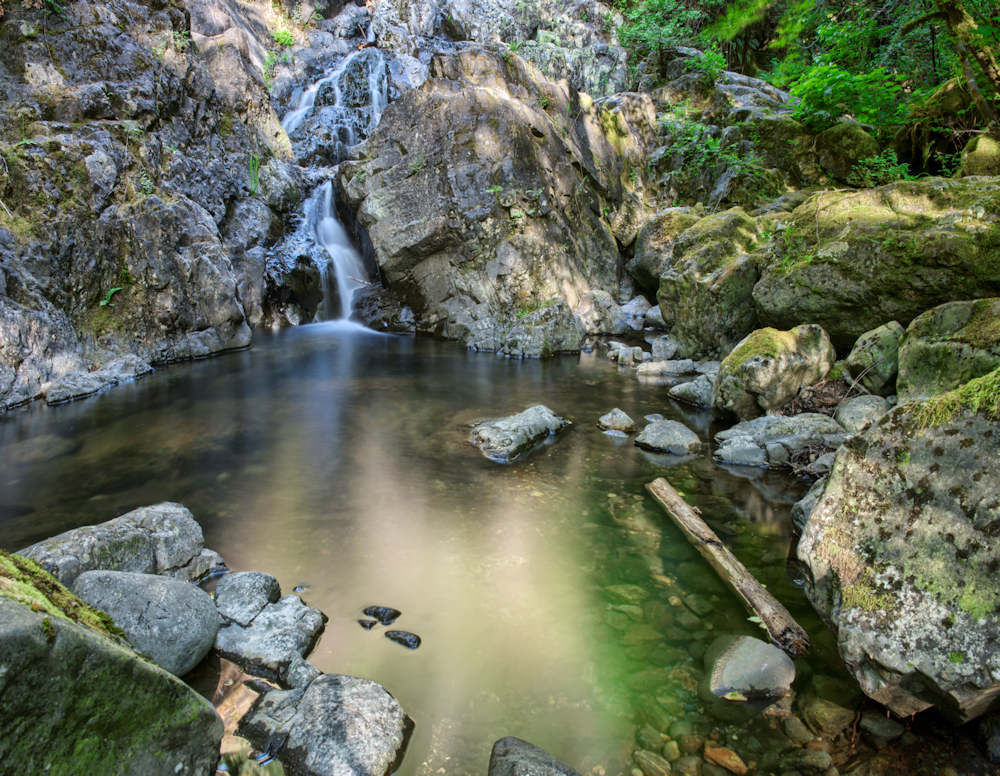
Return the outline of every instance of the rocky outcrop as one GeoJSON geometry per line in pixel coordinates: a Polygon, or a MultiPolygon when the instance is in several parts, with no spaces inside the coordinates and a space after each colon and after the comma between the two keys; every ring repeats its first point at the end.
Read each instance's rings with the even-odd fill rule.
{"type": "Polygon", "coordinates": [[[1000,562],[1000,550],[993,535],[999,522],[996,499],[998,462],[994,440],[998,431],[998,371],[936,399],[899,406],[839,451],[821,497],[812,511],[798,547],[799,558],[810,568],[806,592],[815,607],[829,620],[837,635],[841,657],[866,693],[902,717],[935,705],[946,716],[962,722],[985,712],[1000,691],[1000,657],[990,645],[1000,636],[1000,592],[995,571],[1000,562]]]}
{"type": "Polygon", "coordinates": [[[699,221],[701,217],[691,207],[671,207],[661,211],[647,221],[640,230],[636,238],[634,256],[626,263],[626,269],[639,285],[645,288],[658,289],[662,270],[665,265],[672,263],[675,243],[679,236],[699,221]]]}
{"type": "Polygon", "coordinates": [[[723,361],[713,391],[712,409],[721,416],[747,420],[779,407],[794,398],[801,388],[822,381],[835,362],[835,352],[825,331],[817,325],[800,325],[789,331],[779,331],[772,328],[760,329],[745,337],[723,361]]]}
{"type": "Polygon", "coordinates": [[[111,625],[30,561],[0,556],[4,584],[0,588],[0,668],[4,677],[0,721],[4,726],[4,758],[25,773],[63,772],[70,767],[93,773],[137,773],[166,776],[181,772],[201,776],[214,774],[224,727],[211,704],[171,674],[141,658],[106,628],[111,625]]]}
{"type": "Polygon", "coordinates": [[[905,326],[924,311],[951,300],[996,297],[1000,291],[1000,278],[995,259],[997,232],[995,199],[1000,189],[1000,183],[989,179],[949,180],[939,179],[894,183],[875,189],[815,194],[784,220],[752,295],[763,324],[784,329],[806,321],[823,326],[840,352],[848,352],[859,336],[893,320],[905,326]]]}
{"type": "Polygon", "coordinates": [[[198,580],[223,561],[219,555],[204,548],[202,530],[189,511],[180,504],[166,502],[153,506],[140,508],[105,523],[71,530],[21,550],[17,554],[36,561],[64,585],[71,585],[82,572],[97,570],[124,571],[145,574],[158,574],[188,580],[198,580]]]}
{"type": "Polygon", "coordinates": [[[460,338],[466,341],[469,348],[474,350],[491,351],[518,358],[529,357],[539,358],[565,353],[578,353],[586,335],[584,328],[578,319],[561,301],[520,316],[512,323],[505,323],[506,316],[493,314],[487,305],[481,304],[457,314],[454,327],[449,327],[449,332],[462,331],[460,338]]]}
{"type": "Polygon", "coordinates": [[[628,236],[629,222],[618,218],[636,185],[629,171],[642,160],[656,121],[651,101],[646,95],[620,95],[613,105],[603,106],[564,85],[549,83],[517,56],[504,57],[485,48],[467,47],[433,56],[428,82],[390,105],[370,138],[352,151],[352,159],[337,168],[342,200],[366,234],[388,291],[413,310],[416,331],[468,341],[470,327],[459,319],[466,310],[478,320],[494,317],[503,326],[515,323],[517,310],[560,299],[571,307],[590,289],[618,294],[621,262],[616,238],[628,236]]]}
{"type": "Polygon", "coordinates": [[[213,645],[219,625],[217,612],[211,597],[200,588],[186,581],[147,574],[112,571],[89,571],[80,575],[73,583],[72,591],[89,605],[107,613],[135,649],[171,674],[183,677],[204,658],[213,645]]]}
{"type": "Polygon", "coordinates": [[[555,435],[570,424],[564,419],[557,416],[548,408],[542,405],[536,405],[516,415],[492,421],[484,421],[475,425],[472,432],[471,440],[485,456],[497,462],[506,463],[529,451],[536,445],[555,435]]]}
{"type": "Polygon", "coordinates": [[[925,398],[952,390],[977,377],[981,377],[1000,367],[1000,298],[946,303],[922,314],[912,321],[900,343],[897,387],[901,403],[925,398]]]}
{"type": "Polygon", "coordinates": [[[330,674],[318,677],[304,689],[274,690],[265,693],[240,723],[238,731],[262,751],[277,749],[277,757],[294,772],[308,776],[387,776],[396,771],[403,757],[414,725],[400,705],[384,688],[372,681],[348,676],[330,674]]]}

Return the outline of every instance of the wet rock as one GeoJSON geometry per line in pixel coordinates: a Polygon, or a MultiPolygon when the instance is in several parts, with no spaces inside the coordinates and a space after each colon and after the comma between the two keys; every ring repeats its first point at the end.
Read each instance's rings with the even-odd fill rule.
{"type": "Polygon", "coordinates": [[[674,615],[674,623],[679,627],[691,633],[699,631],[703,626],[702,620],[698,617],[690,612],[682,610],[674,615]]]}
{"type": "Polygon", "coordinates": [[[815,736],[803,722],[796,716],[787,717],[782,720],[782,730],[789,740],[800,746],[815,740],[815,736]]]}
{"type": "Polygon", "coordinates": [[[21,773],[55,773],[79,762],[81,741],[99,741],[86,755],[92,773],[164,773],[162,762],[169,762],[170,773],[178,763],[186,773],[213,773],[217,764],[224,725],[211,704],[170,673],[139,657],[130,649],[90,628],[13,601],[0,593],[0,642],[5,674],[0,720],[5,726],[4,756],[21,773]],[[87,677],[115,676],[114,683],[80,680],[87,677]]]}
{"type": "Polygon", "coordinates": [[[380,623],[385,626],[391,625],[397,619],[401,616],[401,612],[392,608],[377,606],[373,606],[365,608],[362,613],[367,616],[375,618],[380,623]]]}
{"type": "Polygon", "coordinates": [[[833,418],[817,413],[804,413],[790,417],[768,415],[739,423],[726,430],[716,434],[715,440],[720,443],[715,452],[715,458],[721,462],[748,465],[780,465],[786,459],[783,454],[768,453],[768,446],[778,444],[788,454],[813,445],[836,449],[850,436],[833,418]]]}
{"type": "Polygon", "coordinates": [[[18,551],[19,555],[33,559],[65,585],[71,585],[78,575],[86,571],[107,570],[176,576],[183,579],[198,579],[209,571],[210,565],[222,560],[215,553],[204,554],[202,530],[189,511],[180,504],[165,502],[153,506],[140,508],[101,524],[71,530],[18,551]]]}
{"type": "Polygon", "coordinates": [[[785,770],[797,770],[805,774],[822,774],[833,766],[833,760],[830,754],[823,751],[811,749],[799,749],[783,755],[780,761],[780,767],[785,770]]]}
{"type": "Polygon", "coordinates": [[[277,602],[280,596],[280,587],[278,581],[271,575],[253,571],[231,573],[222,578],[216,586],[215,597],[215,604],[219,613],[225,621],[231,621],[245,627],[249,626],[253,620],[267,605],[277,602]]]}
{"type": "Polygon", "coordinates": [[[995,711],[991,711],[982,718],[979,729],[979,738],[988,757],[992,763],[1000,763],[1000,712],[995,711]]]}
{"type": "Polygon", "coordinates": [[[375,625],[379,624],[377,620],[358,620],[358,622],[363,628],[367,630],[371,630],[375,625]]]}
{"type": "Polygon", "coordinates": [[[636,585],[623,584],[621,585],[613,585],[605,588],[605,592],[610,596],[626,604],[636,605],[640,605],[649,598],[649,592],[643,587],[636,585]]]}
{"type": "Polygon", "coordinates": [[[868,743],[878,749],[882,749],[890,743],[900,738],[906,731],[905,727],[897,721],[883,715],[869,713],[861,715],[860,726],[863,736],[868,743]]]}
{"type": "Polygon", "coordinates": [[[859,433],[865,430],[889,410],[888,402],[880,396],[870,395],[855,397],[847,400],[838,407],[834,419],[850,433],[859,433]]]}
{"type": "Polygon", "coordinates": [[[659,755],[649,751],[639,750],[633,753],[633,758],[645,776],[665,776],[672,773],[671,764],[659,755]]]}
{"type": "Polygon", "coordinates": [[[209,595],[189,582],[147,574],[111,571],[89,571],[80,575],[73,583],[73,592],[88,604],[109,614],[135,649],[175,676],[184,676],[206,656],[213,645],[219,625],[214,603],[209,595]]]}
{"type": "Polygon", "coordinates": [[[668,392],[671,397],[683,402],[699,407],[706,408],[712,405],[713,381],[705,375],[700,375],[694,380],[682,383],[672,387],[668,392]]]}
{"type": "Polygon", "coordinates": [[[478,350],[495,350],[509,356],[520,358],[544,358],[563,353],[578,353],[585,336],[585,332],[564,303],[559,302],[522,317],[514,325],[510,326],[499,347],[486,347],[487,342],[470,339],[468,343],[469,347],[478,350]]]}
{"type": "Polygon", "coordinates": [[[472,431],[472,442],[481,449],[483,455],[497,462],[508,462],[530,449],[536,444],[548,437],[556,434],[568,425],[567,421],[557,416],[548,408],[543,405],[536,405],[516,415],[493,421],[487,421],[477,424],[472,431]]]}
{"type": "Polygon", "coordinates": [[[402,708],[383,687],[369,680],[327,673],[315,679],[306,688],[268,691],[240,722],[238,733],[263,751],[275,735],[286,732],[289,737],[277,757],[283,764],[306,776],[387,776],[396,770],[405,752],[414,724],[402,708]]]}
{"type": "Polygon", "coordinates": [[[718,718],[735,723],[744,722],[756,716],[759,711],[788,695],[795,676],[795,669],[790,658],[776,647],[751,636],[720,636],[711,644],[704,657],[706,672],[699,685],[699,696],[708,706],[709,712],[718,718]]]}
{"type": "Polygon", "coordinates": [[[404,631],[393,630],[385,633],[385,637],[409,649],[414,650],[420,646],[421,642],[420,636],[404,631]]]}
{"type": "Polygon", "coordinates": [[[724,768],[731,773],[743,776],[748,772],[747,766],[739,756],[735,752],[728,748],[708,743],[706,743],[703,753],[704,760],[724,768]]]}
{"type": "Polygon", "coordinates": [[[539,747],[512,736],[507,736],[496,741],[491,752],[489,763],[488,776],[581,776],[578,772],[539,747]]]}
{"type": "Polygon", "coordinates": [[[640,364],[636,370],[636,374],[640,376],[665,376],[688,375],[694,373],[695,365],[691,359],[677,359],[679,360],[657,361],[652,361],[640,364]]]}
{"type": "Polygon", "coordinates": [[[807,694],[800,699],[799,707],[800,715],[808,727],[819,736],[825,738],[834,738],[854,722],[855,713],[851,709],[847,709],[813,694],[807,694]]]}
{"type": "Polygon", "coordinates": [[[41,391],[48,404],[56,404],[91,395],[105,389],[142,376],[153,371],[151,366],[137,356],[130,354],[113,359],[100,369],[90,372],[71,372],[49,383],[42,384],[41,391]]]}
{"type": "Polygon", "coordinates": [[[651,750],[655,750],[663,746],[663,739],[661,733],[650,726],[646,725],[639,729],[636,736],[637,743],[644,749],[651,750]]]}
{"type": "Polygon", "coordinates": [[[672,772],[678,776],[702,776],[702,758],[694,755],[688,755],[679,758],[671,763],[672,768],[672,772]]]}
{"type": "Polygon", "coordinates": [[[624,435],[628,435],[636,432],[638,428],[634,421],[622,410],[615,408],[598,420],[598,427],[607,432],[617,432],[624,435]]]}
{"type": "Polygon", "coordinates": [[[858,338],[846,360],[846,367],[853,378],[874,395],[888,396],[896,393],[899,355],[899,344],[905,330],[897,321],[891,321],[883,325],[863,334],[858,338]]]}
{"type": "Polygon", "coordinates": [[[648,424],[635,439],[635,445],[646,450],[677,455],[695,454],[700,452],[702,444],[698,435],[679,422],[671,420],[664,420],[648,424]]]}
{"type": "Polygon", "coordinates": [[[671,740],[664,743],[662,747],[662,755],[664,759],[671,763],[673,763],[681,757],[679,746],[677,742],[673,740],[671,740]]]}
{"type": "Polygon", "coordinates": [[[771,328],[759,329],[744,338],[723,361],[714,387],[712,407],[717,415],[745,420],[755,418],[792,400],[802,387],[819,382],[827,375],[835,360],[835,352],[827,334],[821,327],[814,325],[800,325],[789,331],[781,331],[771,328]]]}
{"type": "MultiPolygon", "coordinates": [[[[316,642],[327,618],[317,609],[305,606],[297,596],[287,595],[272,603],[266,604],[247,626],[223,618],[215,642],[215,647],[221,656],[235,663],[248,673],[289,685],[296,667],[302,664],[316,642]]],[[[311,679],[311,671],[299,676],[311,679]]]]}
{"type": "Polygon", "coordinates": [[[821,476],[810,488],[806,495],[792,507],[791,514],[791,519],[793,524],[798,531],[803,532],[808,521],[812,511],[822,494],[826,484],[826,478],[821,476]]]}
{"type": "Polygon", "coordinates": [[[615,362],[623,366],[630,366],[634,363],[642,363],[650,359],[650,354],[637,346],[631,346],[615,341],[609,341],[608,346],[609,350],[608,355],[608,359],[615,362]]]}

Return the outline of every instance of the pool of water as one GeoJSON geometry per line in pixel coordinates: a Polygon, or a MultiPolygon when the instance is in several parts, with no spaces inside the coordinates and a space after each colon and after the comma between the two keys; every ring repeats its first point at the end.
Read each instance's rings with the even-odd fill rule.
{"type": "Polygon", "coordinates": [[[13,550],[73,527],[101,522],[140,506],[166,500],[184,503],[203,527],[206,541],[235,570],[264,570],[330,617],[312,660],[321,670],[370,678],[387,687],[417,724],[400,774],[484,773],[492,741],[506,734],[528,739],[585,772],[625,773],[641,704],[654,702],[676,716],[700,709],[692,690],[702,648],[720,631],[762,634],[645,492],[644,483],[666,476],[815,637],[810,659],[823,671],[836,664],[835,648],[794,583],[787,559],[793,538],[788,511],[807,486],[783,474],[719,468],[709,453],[685,460],[649,454],[597,430],[597,418],[617,406],[637,420],[653,412],[680,420],[710,442],[712,416],[674,403],[661,383],[643,382],[597,353],[525,362],[465,351],[452,343],[370,333],[342,324],[320,324],[256,335],[252,349],[208,360],[163,367],[149,377],[85,400],[56,407],[33,405],[0,415],[0,546],[13,550]],[[512,414],[541,402],[573,423],[559,439],[512,465],[493,464],[469,443],[469,424],[477,419],[512,414]],[[418,634],[424,643],[412,652],[357,624],[363,608],[376,603],[403,611],[395,627],[418,634]],[[679,603],[690,593],[713,607],[689,631],[678,627],[679,603]],[[635,604],[613,594],[621,583],[643,588],[635,604]]]}

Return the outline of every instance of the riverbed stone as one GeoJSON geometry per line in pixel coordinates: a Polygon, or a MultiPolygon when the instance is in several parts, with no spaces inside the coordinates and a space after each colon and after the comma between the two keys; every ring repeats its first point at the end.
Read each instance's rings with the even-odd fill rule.
{"type": "Polygon", "coordinates": [[[671,397],[688,404],[698,407],[706,408],[711,407],[713,387],[713,381],[705,375],[699,375],[693,380],[684,382],[670,388],[668,392],[671,397]]]}
{"type": "Polygon", "coordinates": [[[955,389],[974,378],[983,376],[1000,367],[1000,298],[952,302],[931,309],[916,317],[908,327],[899,347],[899,376],[896,380],[900,403],[929,397],[955,389]]]}
{"type": "Polygon", "coordinates": [[[747,766],[736,752],[726,747],[708,743],[706,743],[703,754],[706,761],[721,767],[733,774],[740,776],[744,776],[748,771],[747,766]]]}
{"type": "Polygon", "coordinates": [[[719,462],[745,465],[770,466],[780,465],[779,456],[767,452],[770,446],[779,445],[789,453],[813,445],[835,448],[844,443],[850,436],[842,426],[834,419],[818,413],[803,413],[793,416],[767,415],[739,423],[724,431],[717,433],[715,439],[719,443],[714,455],[719,462]]]}
{"type": "Polygon", "coordinates": [[[689,375],[694,373],[695,369],[695,363],[690,359],[676,359],[664,361],[651,361],[640,364],[636,369],[636,374],[640,376],[668,376],[689,375]]]}
{"type": "Polygon", "coordinates": [[[280,587],[277,579],[268,574],[252,571],[228,573],[216,584],[215,605],[223,620],[234,622],[244,627],[249,626],[257,615],[269,604],[276,603],[280,596],[280,587]]]}
{"type": "Polygon", "coordinates": [[[616,432],[625,435],[631,434],[636,432],[638,428],[634,421],[623,411],[619,408],[615,408],[603,416],[598,421],[598,427],[607,432],[616,432]]]}
{"type": "Polygon", "coordinates": [[[802,387],[819,382],[827,375],[835,360],[835,352],[828,336],[821,327],[814,325],[800,325],[789,331],[781,331],[771,328],[756,330],[739,342],[723,361],[713,392],[713,412],[720,416],[746,420],[754,418],[779,407],[794,398],[802,387]]]}
{"type": "Polygon", "coordinates": [[[529,450],[536,444],[548,437],[556,434],[569,425],[568,421],[555,415],[549,408],[543,405],[536,405],[518,414],[492,421],[483,421],[474,426],[471,437],[472,443],[479,447],[484,456],[498,462],[507,463],[529,450]]]}
{"type": "Polygon", "coordinates": [[[489,761],[488,776],[581,776],[578,772],[570,766],[554,757],[543,749],[513,736],[507,736],[496,741],[493,746],[489,761]]]}
{"type": "Polygon", "coordinates": [[[387,776],[395,771],[405,752],[414,724],[397,701],[381,686],[370,680],[327,673],[312,681],[307,687],[289,690],[272,690],[264,694],[247,715],[240,720],[238,732],[262,751],[276,734],[288,734],[287,741],[278,753],[278,760],[306,776],[387,776]]]}
{"type": "Polygon", "coordinates": [[[671,765],[668,761],[656,753],[644,750],[639,750],[633,753],[633,759],[639,767],[644,776],[666,776],[672,772],[671,765]]]}
{"type": "Polygon", "coordinates": [[[1000,380],[1000,370],[929,402],[900,405],[839,450],[822,495],[811,514],[798,547],[799,558],[807,565],[806,593],[819,612],[831,620],[845,665],[866,693],[902,717],[935,705],[948,717],[962,722],[984,713],[1000,689],[1000,655],[983,645],[1000,636],[1000,586],[991,570],[1000,560],[1000,551],[987,533],[997,519],[996,495],[1000,466],[994,441],[1000,429],[991,408],[1000,380]]]}
{"type": "Polygon", "coordinates": [[[96,570],[128,571],[145,574],[165,574],[196,580],[202,567],[203,533],[190,511],[180,504],[165,502],[152,506],[140,508],[101,524],[74,529],[20,550],[18,554],[35,560],[65,585],[70,585],[82,572],[96,570]]]}
{"type": "Polygon", "coordinates": [[[896,393],[896,381],[898,372],[899,344],[905,330],[897,321],[891,321],[873,330],[863,333],[856,341],[846,360],[846,366],[852,377],[871,393],[882,396],[888,396],[896,393]]]}
{"type": "Polygon", "coordinates": [[[685,455],[696,454],[701,450],[702,444],[698,435],[677,421],[669,420],[664,420],[652,423],[646,426],[635,439],[635,445],[642,449],[675,455],[685,455]]]}
{"type": "Polygon", "coordinates": [[[214,602],[206,592],[188,582],[154,575],[112,571],[89,571],[80,575],[73,583],[73,592],[88,604],[109,614],[135,649],[175,676],[184,676],[201,661],[212,647],[219,625],[214,602]]]}
{"type": "Polygon", "coordinates": [[[834,416],[835,420],[847,431],[851,433],[859,433],[865,430],[889,410],[889,404],[883,397],[875,395],[863,395],[848,399],[839,406],[834,416]]]}

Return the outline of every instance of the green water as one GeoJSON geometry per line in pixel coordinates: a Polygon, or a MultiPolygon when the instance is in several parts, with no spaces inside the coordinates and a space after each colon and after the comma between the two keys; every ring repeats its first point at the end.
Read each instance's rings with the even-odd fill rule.
{"type": "Polygon", "coordinates": [[[184,503],[203,527],[207,546],[221,553],[232,570],[261,570],[276,575],[285,593],[301,585],[304,600],[329,615],[329,624],[311,659],[321,670],[367,677],[386,686],[417,726],[400,774],[485,773],[491,742],[508,733],[530,740],[585,772],[620,774],[631,751],[639,695],[678,715],[700,708],[689,687],[702,645],[722,631],[761,634],[643,490],[644,484],[662,475],[683,493],[742,559],[817,637],[814,662],[834,666],[834,652],[786,567],[792,535],[788,509],[807,487],[783,474],[719,468],[707,452],[688,461],[648,454],[595,428],[599,416],[618,406],[638,421],[651,412],[683,421],[709,443],[712,417],[670,401],[666,385],[642,381],[596,354],[517,362],[429,340],[377,335],[325,324],[256,334],[252,350],[159,369],[149,378],[58,408],[35,405],[0,416],[0,546],[13,550],[72,527],[104,521],[139,506],[166,500],[184,503]],[[468,441],[470,421],[514,413],[543,402],[573,423],[567,434],[518,463],[500,466],[487,460],[468,441]],[[356,624],[365,605],[393,606],[404,613],[394,626],[417,634],[424,644],[412,652],[356,624]],[[663,625],[662,610],[678,614],[669,597],[678,591],[700,594],[715,607],[694,633],[663,625]],[[623,582],[640,586],[648,597],[637,613],[606,590],[623,582]],[[635,625],[652,623],[663,638],[635,641],[635,625]]]}

